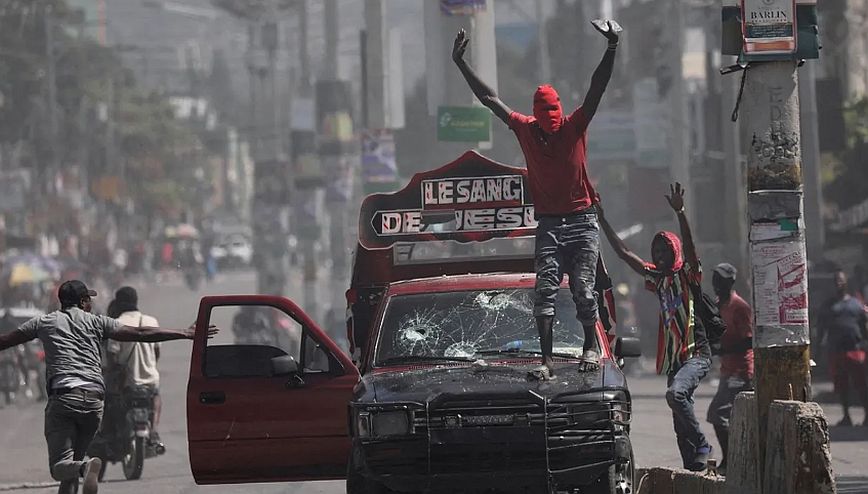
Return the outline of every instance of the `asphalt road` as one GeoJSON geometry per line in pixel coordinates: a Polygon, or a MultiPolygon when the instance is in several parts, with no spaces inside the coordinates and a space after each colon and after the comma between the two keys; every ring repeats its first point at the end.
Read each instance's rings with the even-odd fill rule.
{"type": "MultiPolygon", "coordinates": [[[[163,421],[160,430],[168,449],[164,456],[146,461],[142,481],[125,482],[119,465],[110,466],[100,492],[125,493],[156,492],[170,494],[192,493],[262,493],[336,494],[345,492],[343,482],[328,482],[285,484],[266,484],[202,487],[195,485],[190,472],[186,445],[185,392],[191,343],[184,341],[164,344],[161,361],[162,393],[164,398],[163,421]]],[[[0,490],[41,494],[55,492],[49,475],[43,434],[43,404],[30,400],[23,400],[13,406],[0,409],[0,490]]],[[[680,461],[672,429],[671,416],[662,395],[666,383],[661,378],[649,375],[629,380],[634,399],[633,440],[637,465],[680,466],[680,461]]],[[[249,272],[221,276],[198,293],[191,292],[176,279],[139,287],[142,310],[157,316],[163,326],[186,327],[195,317],[200,295],[208,294],[254,293],[254,277],[249,272]]],[[[868,427],[841,429],[833,427],[831,432],[833,459],[841,493],[868,493],[868,479],[864,470],[868,462],[868,427]]],[[[301,274],[293,272],[288,293],[305,309],[319,302],[314,311],[319,318],[330,301],[342,302],[341,287],[318,284],[314,290],[302,290],[301,274]]],[[[702,419],[715,389],[707,382],[700,387],[697,398],[698,413],[702,419]]],[[[832,403],[823,403],[829,422],[835,424],[841,417],[841,411],[832,403]]],[[[815,392],[823,396],[829,388],[827,384],[817,383],[815,392]]],[[[858,409],[853,416],[857,424],[863,422],[862,412],[858,409]]],[[[714,435],[711,427],[705,427],[706,434],[714,435]]]]}

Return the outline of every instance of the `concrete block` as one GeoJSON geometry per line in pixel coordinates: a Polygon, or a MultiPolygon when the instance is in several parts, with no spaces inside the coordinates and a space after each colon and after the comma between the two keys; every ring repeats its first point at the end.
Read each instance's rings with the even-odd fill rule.
{"type": "Polygon", "coordinates": [[[771,404],[769,411],[767,445],[764,470],[763,494],[835,494],[836,488],[831,463],[830,443],[827,423],[823,411],[817,403],[808,403],[796,401],[776,401],[771,404]]]}
{"type": "Polygon", "coordinates": [[[742,392],[736,397],[730,421],[730,436],[729,443],[730,447],[727,460],[726,494],[759,494],[760,482],[757,433],[757,420],[756,397],[754,392],[742,392]]]}
{"type": "Polygon", "coordinates": [[[725,494],[725,482],[722,477],[712,476],[701,473],[677,469],[661,468],[650,468],[641,472],[637,471],[637,482],[644,477],[642,484],[636,486],[638,494],[725,494]]]}

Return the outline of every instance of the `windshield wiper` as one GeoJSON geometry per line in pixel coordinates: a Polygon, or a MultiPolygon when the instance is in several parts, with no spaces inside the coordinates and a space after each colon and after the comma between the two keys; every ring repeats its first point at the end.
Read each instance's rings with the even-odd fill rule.
{"type": "MultiPolygon", "coordinates": [[[[541,351],[532,350],[517,348],[510,348],[506,349],[490,349],[480,350],[475,353],[478,355],[491,355],[506,354],[510,355],[523,354],[538,356],[542,355],[541,351]]],[[[553,357],[570,358],[579,358],[576,354],[554,352],[553,357]]]]}
{"type": "Polygon", "coordinates": [[[473,362],[476,360],[470,357],[458,357],[436,356],[417,356],[408,355],[402,356],[391,357],[379,362],[382,365],[397,364],[415,362],[434,362],[438,361],[453,362],[473,362]]]}

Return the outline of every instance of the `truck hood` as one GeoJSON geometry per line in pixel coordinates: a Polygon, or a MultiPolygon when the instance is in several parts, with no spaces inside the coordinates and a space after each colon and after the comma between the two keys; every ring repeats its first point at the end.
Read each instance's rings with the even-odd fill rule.
{"type": "Polygon", "coordinates": [[[394,370],[380,369],[365,375],[356,391],[355,403],[382,403],[405,402],[429,403],[446,395],[513,396],[531,393],[541,396],[548,400],[556,400],[560,395],[599,392],[602,400],[602,390],[626,389],[626,382],[622,372],[611,359],[601,359],[601,370],[593,372],[578,372],[578,362],[556,363],[554,380],[544,382],[528,379],[528,372],[540,364],[537,360],[502,362],[489,362],[485,365],[435,366],[402,367],[394,370]]]}

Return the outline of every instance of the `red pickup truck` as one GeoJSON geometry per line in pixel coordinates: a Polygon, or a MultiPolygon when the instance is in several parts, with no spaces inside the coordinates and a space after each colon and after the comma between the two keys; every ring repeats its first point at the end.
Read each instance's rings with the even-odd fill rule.
{"type": "Polygon", "coordinates": [[[547,383],[527,379],[527,371],[539,363],[539,344],[533,316],[533,207],[526,185],[526,170],[500,165],[471,151],[443,168],[416,175],[401,192],[369,196],[361,207],[360,234],[348,298],[348,334],[356,360],[347,355],[294,303],[282,297],[250,296],[205,297],[201,302],[191,363],[187,403],[189,452],[193,475],[199,484],[346,479],[349,494],[404,492],[462,492],[466,491],[628,493],[633,490],[633,456],[630,441],[631,398],[618,359],[638,355],[636,340],[613,338],[601,322],[597,328],[603,356],[599,372],[578,372],[584,337],[566,283],[559,295],[555,331],[556,379],[547,383]],[[204,333],[209,324],[232,325],[236,341],[207,340],[204,333]],[[300,338],[280,338],[290,332],[300,338]]]}

